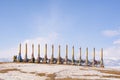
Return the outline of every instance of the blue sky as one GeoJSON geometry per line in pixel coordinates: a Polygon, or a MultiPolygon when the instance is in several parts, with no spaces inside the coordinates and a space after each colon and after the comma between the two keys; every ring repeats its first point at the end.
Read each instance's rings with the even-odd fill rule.
{"type": "Polygon", "coordinates": [[[110,54],[112,59],[113,53],[117,55],[113,57],[115,58],[117,56],[119,59],[120,55],[120,37],[119,39],[120,33],[120,4],[119,6],[120,1],[118,0],[34,0],[36,1],[30,0],[19,0],[21,1],[15,0],[2,0],[4,1],[0,1],[0,48],[1,54],[0,52],[1,57],[8,57],[5,55],[10,54],[18,54],[16,53],[15,53],[19,43],[23,43],[23,46],[26,41],[27,41],[35,43],[36,39],[39,43],[42,43],[38,41],[43,41],[43,43],[54,44],[59,45],[57,44],[61,44],[64,48],[67,43],[71,48],[73,44],[74,46],[75,44],[76,50],[81,46],[85,50],[86,46],[90,48],[90,50],[95,47],[99,50],[101,49],[99,48],[104,48],[106,56],[106,57],[110,54]]]}

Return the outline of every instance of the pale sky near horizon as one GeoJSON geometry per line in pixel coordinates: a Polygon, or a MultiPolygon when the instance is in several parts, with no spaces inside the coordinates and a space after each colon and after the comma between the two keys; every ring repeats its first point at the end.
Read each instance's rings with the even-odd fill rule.
{"type": "Polygon", "coordinates": [[[5,57],[5,58],[13,56],[13,54],[17,54],[17,50],[18,46],[19,43],[23,43],[23,47],[25,42],[32,43],[38,43],[43,44],[41,47],[45,47],[43,45],[45,44],[42,43],[48,43],[49,47],[52,44],[56,44],[56,48],[59,43],[64,49],[66,44],[70,45],[70,50],[73,44],[78,51],[79,47],[82,47],[84,51],[87,46],[91,51],[94,46],[98,50],[100,50],[100,48],[104,48],[104,53],[106,58],[115,58],[119,59],[120,55],[120,4],[119,6],[120,2],[119,0],[33,0],[2,0],[0,2],[0,58],[5,57]]]}

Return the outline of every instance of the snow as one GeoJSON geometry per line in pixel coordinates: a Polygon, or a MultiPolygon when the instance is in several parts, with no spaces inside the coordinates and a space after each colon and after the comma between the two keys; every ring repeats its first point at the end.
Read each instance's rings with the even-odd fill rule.
{"type": "Polygon", "coordinates": [[[118,68],[100,68],[80,66],[66,65],[49,64],[44,64],[28,63],[2,63],[4,64],[0,64],[0,71],[6,69],[19,69],[15,71],[11,71],[4,73],[0,73],[0,80],[3,80],[1,79],[6,80],[46,80],[48,77],[46,75],[42,76],[36,75],[40,73],[51,74],[55,73],[56,75],[55,79],[64,78],[70,77],[71,78],[86,79],[104,79],[102,80],[106,79],[113,80],[113,79],[115,80],[119,80],[119,78],[106,78],[101,76],[105,76],[114,75],[118,76],[120,75],[112,74],[102,73],[98,70],[120,70],[119,66],[118,68]]]}
{"type": "Polygon", "coordinates": [[[0,75],[1,78],[5,80],[43,80],[47,78],[45,77],[36,76],[35,74],[22,73],[18,71],[12,71],[14,72],[10,72],[3,74],[5,75],[0,75]]]}

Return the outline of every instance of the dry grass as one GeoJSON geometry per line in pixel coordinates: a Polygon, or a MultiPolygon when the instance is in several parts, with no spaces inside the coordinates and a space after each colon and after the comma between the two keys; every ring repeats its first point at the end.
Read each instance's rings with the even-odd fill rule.
{"type": "Polygon", "coordinates": [[[12,69],[6,69],[0,70],[0,73],[8,73],[10,71],[18,71],[22,73],[28,73],[23,71],[22,71],[19,69],[14,68],[12,69]]]}
{"type": "Polygon", "coordinates": [[[3,64],[3,62],[0,62],[0,64],[3,64]]]}
{"type": "Polygon", "coordinates": [[[119,78],[120,80],[120,76],[114,75],[105,75],[101,77],[106,78],[119,78]]]}
{"type": "Polygon", "coordinates": [[[92,76],[90,77],[95,76],[100,76],[96,74],[92,75],[87,74],[85,75],[81,75],[84,76],[92,76]]]}
{"type": "Polygon", "coordinates": [[[36,72],[28,72],[31,74],[36,74],[36,72]]]}
{"type": "Polygon", "coordinates": [[[67,77],[68,78],[58,78],[55,80],[82,80],[84,79],[80,79],[67,77]]]}
{"type": "Polygon", "coordinates": [[[120,75],[120,71],[112,70],[97,70],[100,71],[102,73],[112,74],[119,75],[120,75]]]}
{"type": "Polygon", "coordinates": [[[46,74],[44,73],[38,73],[35,75],[40,76],[46,76],[46,74]]]}
{"type": "Polygon", "coordinates": [[[26,73],[28,72],[22,71],[20,70],[21,73],[26,73]]]}
{"type": "Polygon", "coordinates": [[[80,70],[89,70],[85,68],[84,68],[80,68],[80,70]]]}
{"type": "Polygon", "coordinates": [[[52,74],[40,73],[35,74],[38,76],[44,76],[49,77],[45,80],[55,80],[56,74],[54,73],[52,74]]]}
{"type": "MultiPolygon", "coordinates": [[[[68,77],[64,78],[56,78],[55,79],[56,75],[55,73],[51,74],[46,74],[46,77],[49,77],[45,80],[93,80],[95,79],[91,79],[79,78],[72,78],[68,77]]],[[[97,75],[82,75],[85,76],[92,76],[90,77],[95,76],[99,76],[97,75]]],[[[99,80],[100,80],[100,79],[99,78],[99,80]]]]}
{"type": "Polygon", "coordinates": [[[51,74],[47,74],[46,77],[50,77],[46,80],[57,80],[55,79],[56,75],[55,73],[51,74]]]}
{"type": "Polygon", "coordinates": [[[93,80],[95,79],[91,79],[79,78],[72,78],[69,77],[65,78],[58,78],[54,80],[93,80]]]}
{"type": "MultiPolygon", "coordinates": [[[[63,78],[56,78],[56,74],[55,73],[51,74],[40,73],[36,74],[40,76],[44,76],[49,77],[45,80],[95,80],[93,79],[79,78],[73,78],[69,77],[63,78]]],[[[120,71],[106,70],[97,70],[100,71],[102,73],[113,74],[115,75],[105,75],[99,77],[103,78],[120,78],[119,74],[120,76],[120,71]]],[[[90,76],[88,77],[100,76],[96,74],[93,75],[87,74],[85,75],[73,75],[76,76],[90,76]]],[[[99,80],[104,80],[102,79],[96,79],[99,80]]]]}
{"type": "Polygon", "coordinates": [[[5,64],[10,62],[0,62],[0,64],[5,64]]]}
{"type": "Polygon", "coordinates": [[[0,70],[0,73],[8,73],[10,71],[20,71],[20,69],[13,68],[15,69],[6,69],[0,70]]]}

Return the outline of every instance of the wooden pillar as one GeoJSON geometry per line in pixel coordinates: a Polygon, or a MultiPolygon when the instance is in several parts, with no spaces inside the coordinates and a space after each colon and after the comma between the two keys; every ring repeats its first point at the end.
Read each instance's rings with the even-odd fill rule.
{"type": "Polygon", "coordinates": [[[45,52],[44,59],[44,63],[47,63],[47,44],[45,44],[45,52]]]}
{"type": "Polygon", "coordinates": [[[32,44],[32,59],[34,56],[34,44],[32,44]]]}
{"type": "Polygon", "coordinates": [[[95,48],[93,48],[93,60],[92,65],[94,68],[95,64],[95,48]]]}
{"type": "Polygon", "coordinates": [[[65,60],[65,64],[68,64],[68,45],[66,45],[66,51],[65,60]]]}
{"type": "Polygon", "coordinates": [[[40,44],[38,44],[38,54],[37,63],[40,63],[40,44]]]}
{"type": "Polygon", "coordinates": [[[18,62],[22,62],[21,50],[21,42],[19,45],[19,51],[18,58],[18,62]]]}
{"type": "Polygon", "coordinates": [[[82,61],[81,56],[81,48],[79,48],[80,52],[79,59],[79,65],[81,65],[81,59],[82,61]]]}
{"type": "Polygon", "coordinates": [[[27,62],[28,62],[27,55],[27,42],[25,45],[25,57],[24,61],[27,62]]]}
{"type": "Polygon", "coordinates": [[[19,45],[19,55],[21,55],[21,42],[19,45]]]}
{"type": "Polygon", "coordinates": [[[88,48],[86,48],[86,66],[88,66],[88,48]]]}
{"type": "Polygon", "coordinates": [[[38,57],[40,57],[40,44],[38,44],[38,57]]]}
{"type": "Polygon", "coordinates": [[[54,55],[54,45],[52,45],[52,53],[50,63],[51,64],[55,63],[53,62],[54,60],[53,61],[54,55]]]}
{"type": "Polygon", "coordinates": [[[74,63],[74,45],[72,48],[72,66],[74,63]]]}
{"type": "Polygon", "coordinates": [[[101,48],[101,56],[100,67],[104,67],[103,58],[103,48],[101,48]]]}
{"type": "Polygon", "coordinates": [[[58,53],[58,57],[57,64],[60,64],[61,62],[61,61],[60,57],[61,59],[60,54],[60,44],[59,46],[58,53]]]}
{"type": "Polygon", "coordinates": [[[34,44],[32,44],[32,50],[31,61],[33,64],[35,62],[34,53],[34,44]]]}

